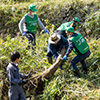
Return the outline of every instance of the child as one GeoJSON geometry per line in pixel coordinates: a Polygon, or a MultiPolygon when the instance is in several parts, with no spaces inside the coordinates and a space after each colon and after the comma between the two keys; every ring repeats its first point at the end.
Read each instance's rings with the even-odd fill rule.
{"type": "Polygon", "coordinates": [[[21,73],[19,73],[18,63],[19,61],[20,56],[19,52],[15,51],[11,53],[10,58],[11,62],[8,64],[7,69],[7,78],[9,82],[10,88],[8,93],[9,97],[10,100],[26,100],[22,86],[22,84],[24,84],[28,82],[30,80],[22,80],[22,79],[30,77],[31,77],[31,74],[25,75],[21,73]],[[21,79],[19,78],[23,78],[21,79]]]}

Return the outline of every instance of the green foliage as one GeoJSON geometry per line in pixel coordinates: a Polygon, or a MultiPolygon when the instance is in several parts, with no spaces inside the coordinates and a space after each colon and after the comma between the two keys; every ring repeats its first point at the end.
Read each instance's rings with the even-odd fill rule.
{"type": "MultiPolygon", "coordinates": [[[[93,5],[92,4],[94,5],[96,3],[91,1],[93,0],[91,0],[88,2],[78,0],[68,0],[68,2],[65,1],[67,0],[58,0],[54,1],[50,0],[28,0],[30,1],[26,0],[4,0],[2,1],[1,1],[0,12],[0,22],[1,22],[0,24],[1,28],[0,32],[4,34],[6,33],[11,34],[15,34],[19,32],[18,24],[21,19],[28,11],[28,7],[31,3],[35,4],[38,10],[37,12],[36,12],[39,17],[44,24],[45,26],[45,23],[44,23],[46,19],[48,19],[50,23],[54,24],[55,25],[55,29],[57,28],[63,23],[67,21],[68,21],[72,20],[74,16],[76,16],[80,18],[84,17],[85,17],[85,16],[88,12],[89,9],[85,6],[87,6],[87,4],[93,5]]],[[[82,20],[82,24],[83,24],[84,20],[82,20]]],[[[82,30],[82,31],[83,32],[85,30],[82,30]]],[[[84,26],[84,25],[80,25],[83,26],[84,26]]],[[[83,29],[84,27],[82,27],[82,28],[83,29]]],[[[82,18],[84,19],[86,18],[82,18]]],[[[98,6],[97,7],[98,9],[98,6]]]]}
{"type": "MultiPolygon", "coordinates": [[[[62,22],[62,19],[66,18],[65,17],[65,15],[63,18],[63,12],[68,16],[69,13],[71,15],[68,18],[75,16],[74,15],[72,11],[74,8],[74,13],[78,13],[78,12],[83,16],[87,15],[85,19],[85,24],[83,25],[86,29],[88,34],[90,35],[90,34],[94,36],[99,35],[99,31],[100,23],[99,25],[100,19],[100,11],[96,11],[94,14],[93,8],[89,9],[83,6],[88,4],[92,5],[96,4],[96,7],[99,7],[98,2],[98,0],[89,0],[88,2],[83,0],[69,0],[67,3],[66,0],[54,0],[56,1],[48,0],[4,0],[0,1],[2,4],[0,7],[0,22],[1,29],[5,32],[3,33],[7,33],[7,38],[4,34],[5,38],[4,39],[0,38],[0,99],[3,100],[8,100],[8,89],[9,87],[6,76],[6,67],[10,61],[9,56],[11,52],[15,50],[21,53],[21,58],[19,64],[20,72],[22,72],[26,74],[31,70],[33,71],[34,75],[42,73],[42,72],[50,67],[50,63],[49,65],[46,58],[47,47],[48,45],[48,39],[50,35],[46,34],[42,34],[42,30],[40,33],[37,33],[37,43],[36,47],[33,48],[36,50],[29,49],[31,50],[26,50],[27,45],[27,41],[28,42],[26,38],[22,36],[18,37],[19,36],[12,38],[8,33],[13,34],[11,33],[16,33],[19,31],[18,28],[18,23],[24,14],[26,14],[30,3],[34,3],[37,5],[38,11],[37,13],[42,21],[44,21],[47,26],[46,27],[50,32],[50,34],[55,31],[55,28],[59,26],[62,22]],[[91,12],[90,14],[87,12],[91,12]]],[[[68,58],[67,62],[65,62],[63,66],[64,70],[57,70],[54,75],[51,76],[49,80],[46,80],[45,87],[43,94],[37,96],[37,99],[42,100],[99,100],[100,98],[100,71],[100,43],[100,39],[96,40],[97,39],[92,39],[88,42],[90,46],[91,53],[90,57],[86,59],[86,62],[89,68],[88,75],[83,74],[81,65],[77,64],[78,67],[81,73],[82,77],[78,79],[74,77],[73,73],[73,69],[71,68],[70,63],[71,59],[75,57],[76,56],[72,53],[68,58]]],[[[34,90],[32,92],[34,95],[34,90]]],[[[32,99],[35,98],[34,96],[32,99]]]]}
{"type": "MultiPolygon", "coordinates": [[[[80,100],[84,100],[89,99],[91,100],[96,99],[100,99],[99,95],[100,89],[99,91],[100,85],[100,76],[99,72],[100,68],[99,69],[100,63],[100,40],[91,39],[90,42],[88,40],[90,47],[91,53],[90,57],[86,60],[88,67],[89,65],[89,70],[88,75],[84,75],[82,72],[82,68],[79,63],[78,65],[77,65],[81,73],[82,76],[83,77],[78,79],[73,76],[73,70],[70,66],[70,63],[69,63],[71,60],[75,55],[71,54],[67,62],[63,65],[64,69],[65,70],[59,70],[59,68],[53,76],[48,80],[47,80],[45,84],[45,88],[42,95],[38,95],[37,98],[38,100],[40,97],[40,100],[69,100],[73,99],[76,100],[77,97],[80,100]]],[[[9,58],[10,53],[15,50],[19,51],[21,55],[20,64],[19,62],[20,72],[27,73],[31,70],[34,70],[32,71],[36,73],[34,74],[33,75],[33,76],[42,72],[47,69],[50,65],[47,63],[46,54],[48,43],[48,38],[49,38],[48,34],[44,34],[38,33],[37,38],[37,44],[34,52],[32,49],[28,50],[26,50],[27,42],[28,42],[26,38],[21,36],[22,37],[18,37],[12,38],[9,36],[5,37],[6,41],[0,39],[0,52],[3,52],[1,53],[0,54],[0,72],[1,78],[0,85],[1,91],[2,89],[5,91],[1,96],[3,99],[8,96],[7,95],[8,88],[7,79],[5,81],[6,75],[6,67],[9,61],[10,61],[9,58]]],[[[48,27],[51,27],[52,26],[49,24],[50,26],[48,27]]],[[[51,32],[52,32],[52,28],[51,28],[51,32]]],[[[0,93],[2,94],[2,92],[0,93]]]]}
{"type": "Polygon", "coordinates": [[[85,26],[87,30],[87,33],[93,35],[94,36],[98,36],[99,35],[100,27],[100,22],[99,24],[100,20],[100,11],[98,9],[98,11],[94,13],[92,12],[88,15],[87,15],[85,23],[85,26]]]}

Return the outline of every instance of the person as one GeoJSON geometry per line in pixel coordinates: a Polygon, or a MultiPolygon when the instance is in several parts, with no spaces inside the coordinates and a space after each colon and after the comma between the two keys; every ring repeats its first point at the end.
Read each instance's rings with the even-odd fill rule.
{"type": "Polygon", "coordinates": [[[86,65],[85,60],[88,56],[89,58],[90,53],[90,49],[88,44],[87,43],[87,42],[83,36],[79,33],[77,33],[75,32],[73,27],[68,27],[70,28],[67,28],[66,32],[69,36],[70,37],[69,40],[69,46],[67,51],[64,57],[63,56],[63,61],[66,61],[68,56],[71,52],[73,50],[77,56],[73,59],[72,58],[71,65],[74,71],[74,75],[78,77],[80,77],[80,74],[78,68],[77,69],[76,65],[79,61],[81,63],[83,67],[83,71],[87,74],[88,69],[86,65]]]}
{"type": "Polygon", "coordinates": [[[78,17],[75,17],[72,21],[61,24],[60,27],[58,27],[55,33],[59,35],[63,35],[66,39],[67,37],[66,31],[65,33],[66,28],[71,27],[73,27],[75,31],[77,30],[80,24],[80,21],[78,17]]]}
{"type": "Polygon", "coordinates": [[[38,24],[41,28],[42,29],[43,29],[45,33],[48,33],[49,35],[49,31],[44,27],[43,23],[42,23],[36,13],[35,15],[35,13],[37,10],[35,5],[33,4],[32,3],[29,7],[28,13],[24,16],[23,17],[19,23],[19,29],[23,36],[27,36],[25,37],[27,38],[29,43],[27,44],[29,44],[27,48],[28,49],[30,49],[30,45],[36,45],[36,37],[37,27],[36,29],[37,25],[38,24]],[[24,28],[23,26],[24,23],[24,28]]]}
{"type": "Polygon", "coordinates": [[[48,48],[46,57],[47,57],[49,63],[52,64],[53,64],[52,56],[53,56],[55,60],[56,60],[59,54],[62,49],[62,48],[66,48],[67,51],[68,46],[68,42],[66,38],[62,36],[57,35],[54,33],[52,33],[49,38],[48,44],[48,48]]]}
{"type": "Polygon", "coordinates": [[[7,69],[7,77],[10,87],[8,93],[9,99],[12,100],[26,100],[22,86],[22,84],[26,84],[29,80],[25,78],[31,77],[31,73],[30,73],[27,75],[25,75],[21,73],[19,73],[18,63],[20,58],[20,56],[19,52],[15,51],[13,51],[10,56],[11,62],[8,64],[7,69]],[[25,80],[22,80],[23,79],[25,80]]]}

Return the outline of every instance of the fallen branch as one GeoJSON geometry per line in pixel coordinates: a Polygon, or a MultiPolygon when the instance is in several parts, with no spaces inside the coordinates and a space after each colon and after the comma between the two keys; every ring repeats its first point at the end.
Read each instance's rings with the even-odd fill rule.
{"type": "Polygon", "coordinates": [[[39,75],[39,74],[35,76],[30,79],[32,81],[30,81],[32,85],[33,83],[33,87],[37,88],[34,90],[36,90],[35,93],[38,94],[41,92],[39,91],[43,91],[45,84],[43,83],[45,83],[43,79],[43,78],[47,79],[56,72],[56,71],[60,66],[62,62],[62,58],[64,55],[66,50],[65,49],[64,47],[61,52],[61,55],[60,53],[57,59],[53,65],[49,67],[49,68],[39,75]]]}

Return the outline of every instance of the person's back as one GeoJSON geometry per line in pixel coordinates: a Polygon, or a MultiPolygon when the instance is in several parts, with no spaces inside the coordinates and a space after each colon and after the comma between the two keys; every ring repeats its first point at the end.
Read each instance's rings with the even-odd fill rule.
{"type": "Polygon", "coordinates": [[[67,50],[68,46],[68,42],[66,38],[62,36],[57,35],[54,33],[52,34],[51,35],[49,39],[48,46],[47,55],[46,55],[48,59],[48,62],[50,62],[49,59],[53,57],[51,56],[53,56],[55,60],[56,60],[58,56],[58,52],[59,54],[62,49],[64,46],[67,50]]]}
{"type": "Polygon", "coordinates": [[[73,21],[69,21],[71,22],[67,22],[62,24],[61,25],[58,29],[57,27],[57,30],[61,30],[64,31],[73,23],[75,22],[73,21]]]}
{"type": "Polygon", "coordinates": [[[67,22],[60,25],[60,27],[58,27],[55,33],[58,35],[63,35],[66,39],[67,37],[67,33],[64,31],[69,27],[73,27],[75,31],[76,30],[77,30],[80,24],[78,23],[80,22],[79,18],[75,17],[72,21],[67,22]]]}

